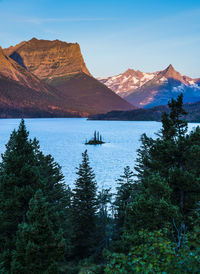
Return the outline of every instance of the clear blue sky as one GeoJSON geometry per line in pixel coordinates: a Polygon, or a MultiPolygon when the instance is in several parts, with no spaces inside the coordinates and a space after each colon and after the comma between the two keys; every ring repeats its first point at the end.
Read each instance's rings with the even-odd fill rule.
{"type": "Polygon", "coordinates": [[[58,39],[70,42],[79,42],[83,55],[88,68],[94,76],[108,76],[118,74],[129,68],[139,69],[147,72],[151,72],[163,69],[172,63],[175,68],[183,74],[193,77],[200,77],[200,0],[106,0],[27,0],[0,0],[0,46],[6,47],[34,37],[41,39],[58,39]]]}

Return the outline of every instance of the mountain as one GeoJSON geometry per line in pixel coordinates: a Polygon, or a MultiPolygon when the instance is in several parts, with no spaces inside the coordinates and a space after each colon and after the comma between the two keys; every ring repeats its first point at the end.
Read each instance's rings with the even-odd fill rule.
{"type": "Polygon", "coordinates": [[[84,62],[81,52],[80,47],[78,43],[70,43],[64,42],[57,40],[52,41],[44,40],[39,40],[33,37],[30,41],[26,42],[22,42],[14,47],[12,46],[6,49],[4,49],[4,53],[25,67],[31,72],[39,78],[43,80],[50,80],[56,78],[61,78],[70,76],[82,72],[90,75],[90,74],[84,62]]]}
{"type": "MultiPolygon", "coordinates": [[[[111,120],[118,121],[116,120],[129,121],[161,121],[162,113],[165,112],[169,113],[169,109],[166,105],[164,106],[157,106],[152,108],[146,109],[142,108],[128,111],[112,111],[105,114],[99,114],[91,116],[89,116],[88,120],[111,120]]],[[[184,108],[187,112],[186,119],[189,122],[196,122],[200,123],[200,102],[197,102],[193,103],[188,103],[184,104],[184,108]]]]}
{"type": "Polygon", "coordinates": [[[123,73],[116,76],[105,78],[99,78],[99,80],[113,90],[117,94],[129,102],[138,107],[150,108],[159,105],[166,105],[171,97],[176,97],[178,93],[183,92],[184,96],[184,102],[186,103],[195,102],[200,100],[200,79],[193,79],[187,76],[183,76],[178,72],[174,69],[172,65],[169,65],[166,69],[157,72],[151,73],[145,73],[137,70],[129,69],[123,73]]]}
{"type": "Polygon", "coordinates": [[[47,92],[49,91],[49,87],[44,83],[38,79],[35,75],[32,74],[23,67],[13,60],[5,55],[1,47],[0,48],[0,75],[6,77],[10,79],[18,82],[22,85],[33,89],[38,91],[47,92]]]}
{"type": "Polygon", "coordinates": [[[105,113],[111,110],[124,110],[133,109],[132,105],[117,95],[107,87],[91,76],[91,75],[86,66],[80,50],[80,46],[76,43],[68,43],[57,40],[53,41],[45,40],[39,40],[34,38],[29,41],[25,41],[15,46],[4,49],[4,53],[26,70],[40,79],[43,83],[47,84],[56,90],[56,95],[61,98],[62,104],[66,106],[66,109],[74,112],[78,112],[83,116],[85,116],[101,112],[105,113]]]}
{"type": "Polygon", "coordinates": [[[38,79],[38,78],[16,62],[4,54],[2,48],[0,48],[0,117],[68,117],[76,117],[80,116],[78,113],[66,107],[55,88],[50,86],[38,79]]]}
{"type": "Polygon", "coordinates": [[[131,93],[133,89],[136,89],[140,87],[153,78],[157,74],[155,73],[145,73],[138,70],[136,71],[132,69],[129,69],[123,73],[118,75],[105,78],[96,78],[112,90],[117,94],[123,98],[127,96],[131,93]]]}
{"type": "Polygon", "coordinates": [[[178,93],[182,92],[184,96],[184,103],[191,103],[196,102],[200,100],[200,85],[198,79],[193,79],[187,76],[183,76],[178,72],[174,69],[172,65],[169,65],[166,69],[157,73],[152,79],[148,81],[140,87],[136,89],[132,90],[132,92],[127,96],[125,98],[127,101],[135,104],[135,106],[148,108],[153,107],[159,105],[166,105],[169,100],[173,97],[173,98],[177,97],[178,93]]]}

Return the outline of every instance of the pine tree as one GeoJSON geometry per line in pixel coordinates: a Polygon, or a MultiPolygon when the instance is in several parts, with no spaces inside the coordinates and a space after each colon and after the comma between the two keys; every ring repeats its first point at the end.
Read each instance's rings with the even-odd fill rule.
{"type": "Polygon", "coordinates": [[[161,138],[165,140],[169,140],[174,139],[172,140],[177,140],[181,137],[184,137],[187,131],[187,121],[183,119],[187,113],[186,112],[183,108],[183,94],[180,94],[176,100],[172,98],[168,105],[170,109],[170,113],[168,115],[165,111],[162,116],[162,121],[161,138]]]}
{"type": "MultiPolygon", "coordinates": [[[[32,140],[29,139],[29,134],[25,126],[24,120],[22,120],[17,131],[13,131],[7,144],[5,153],[2,156],[2,161],[0,165],[0,243],[0,272],[5,273],[9,273],[10,271],[11,258],[12,252],[15,246],[16,236],[19,224],[26,222],[27,218],[28,205],[30,200],[38,189],[42,190],[48,201],[59,213],[60,218],[59,222],[64,230],[67,240],[71,234],[70,217],[70,192],[64,184],[63,177],[60,167],[58,165],[50,155],[44,156],[42,152],[39,149],[39,144],[36,139],[32,140]]],[[[70,247],[70,242],[67,246],[70,247]]]]}
{"type": "Polygon", "coordinates": [[[16,245],[16,249],[13,253],[13,259],[11,269],[11,273],[60,273],[62,262],[64,258],[65,248],[65,241],[63,237],[63,232],[61,227],[59,224],[59,212],[55,212],[55,207],[52,207],[47,201],[41,190],[38,190],[34,196],[31,200],[29,204],[29,209],[27,213],[27,221],[19,225],[19,229],[17,233],[16,245]],[[57,218],[57,222],[55,221],[57,218]]]}
{"type": "Polygon", "coordinates": [[[97,202],[97,188],[95,180],[95,176],[93,171],[89,163],[89,158],[86,150],[82,155],[82,162],[79,166],[77,173],[78,177],[75,183],[75,188],[73,189],[72,204],[72,213],[74,236],[74,242],[73,240],[74,248],[74,253],[76,257],[81,258],[90,256],[94,250],[96,242],[94,238],[94,235],[96,227],[97,202]]]}
{"type": "Polygon", "coordinates": [[[131,171],[129,166],[124,167],[124,174],[120,176],[121,177],[117,180],[118,184],[117,191],[114,204],[116,213],[115,215],[116,231],[115,233],[118,239],[120,237],[123,231],[125,218],[125,213],[127,205],[132,201],[132,197],[137,190],[136,182],[135,184],[133,179],[134,175],[135,174],[131,171]]]}
{"type": "Polygon", "coordinates": [[[183,108],[182,95],[180,95],[177,100],[172,99],[169,104],[170,114],[164,113],[162,119],[162,128],[156,139],[149,138],[144,134],[141,139],[142,145],[138,152],[138,156],[136,169],[138,173],[138,183],[140,192],[134,201],[129,206],[127,227],[135,227],[139,230],[145,227],[152,230],[161,228],[174,220],[178,223],[184,222],[189,229],[190,225],[189,222],[191,213],[200,197],[200,185],[199,181],[200,167],[200,158],[194,156],[199,155],[200,149],[200,130],[198,127],[190,133],[187,133],[187,122],[182,118],[186,114],[183,108]]]}
{"type": "Polygon", "coordinates": [[[36,189],[40,183],[39,172],[36,163],[37,161],[34,153],[37,146],[37,143],[28,139],[28,133],[25,126],[24,120],[22,120],[17,131],[13,131],[7,144],[5,153],[2,156],[2,162],[0,166],[0,240],[1,244],[0,249],[0,254],[1,268],[6,274],[10,270],[11,252],[15,243],[15,237],[17,229],[19,223],[26,221],[26,213],[28,208],[28,204],[36,189]]]}
{"type": "Polygon", "coordinates": [[[97,199],[98,210],[97,215],[97,224],[95,236],[96,242],[96,253],[101,259],[103,249],[105,248],[109,249],[111,241],[113,232],[113,223],[110,214],[110,206],[112,202],[112,196],[111,189],[102,189],[102,190],[98,192],[97,199]]]}
{"type": "Polygon", "coordinates": [[[178,207],[172,203],[171,198],[172,190],[169,185],[166,179],[162,178],[157,172],[145,179],[140,187],[138,192],[130,203],[128,204],[126,212],[126,229],[129,233],[134,234],[137,238],[137,233],[142,229],[147,229],[151,231],[160,229],[171,224],[173,218],[179,221],[179,214],[178,207]]]}
{"type": "Polygon", "coordinates": [[[97,140],[97,134],[95,130],[94,135],[94,142],[98,141],[97,140]]]}

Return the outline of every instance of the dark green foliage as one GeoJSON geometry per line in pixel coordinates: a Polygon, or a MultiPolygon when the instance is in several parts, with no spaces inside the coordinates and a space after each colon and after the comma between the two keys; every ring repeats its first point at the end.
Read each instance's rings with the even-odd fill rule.
{"type": "MultiPolygon", "coordinates": [[[[70,225],[68,226],[70,215],[69,211],[70,203],[69,192],[65,187],[62,174],[59,166],[54,161],[50,155],[45,156],[40,152],[38,143],[35,138],[33,141],[28,138],[29,133],[27,131],[23,120],[22,120],[18,129],[13,131],[7,144],[5,153],[2,156],[2,161],[0,165],[0,240],[1,244],[0,249],[0,262],[1,260],[0,270],[4,273],[10,272],[10,268],[12,252],[15,248],[16,234],[18,229],[18,225],[26,222],[29,202],[39,188],[41,189],[47,200],[55,210],[59,212],[59,225],[61,225],[65,232],[66,237],[69,241],[68,233],[71,229],[70,225]]],[[[67,246],[70,247],[70,242],[67,246]]]]}
{"type": "Polygon", "coordinates": [[[192,242],[188,239],[183,249],[181,249],[179,253],[175,252],[176,248],[176,244],[169,240],[169,233],[167,229],[163,229],[158,231],[150,232],[143,230],[138,233],[138,244],[132,247],[130,251],[126,254],[122,253],[116,253],[110,254],[109,258],[109,262],[106,267],[105,272],[109,274],[113,273],[157,273],[161,274],[166,273],[174,273],[178,274],[187,273],[199,273],[200,265],[200,259],[199,255],[200,249],[200,245],[194,249],[192,242]]]}
{"type": "Polygon", "coordinates": [[[122,248],[114,249],[123,253],[111,254],[108,264],[106,268],[106,273],[118,273],[117,271],[124,273],[198,273],[200,268],[199,254],[200,246],[197,240],[193,239],[199,235],[199,212],[195,211],[198,201],[200,201],[200,128],[196,127],[193,131],[187,134],[187,123],[184,119],[185,112],[182,107],[182,95],[180,95],[177,100],[172,99],[168,105],[170,110],[170,114],[164,113],[162,117],[162,128],[158,134],[156,139],[150,138],[143,134],[141,138],[142,146],[138,151],[138,155],[136,168],[137,174],[137,190],[128,203],[122,212],[125,214],[125,228],[123,232],[121,243],[122,248]]]}
{"type": "Polygon", "coordinates": [[[67,259],[71,254],[71,243],[70,239],[72,235],[73,231],[72,223],[71,218],[71,203],[72,193],[70,188],[65,184],[61,170],[61,168],[54,160],[50,154],[45,156],[42,152],[38,151],[37,158],[38,156],[38,163],[40,170],[40,175],[42,178],[42,183],[40,186],[48,202],[54,206],[56,211],[59,212],[59,222],[62,226],[64,233],[65,238],[67,242],[66,257],[67,259]]]}
{"type": "Polygon", "coordinates": [[[63,232],[61,227],[59,224],[59,211],[56,211],[54,207],[49,203],[47,201],[41,190],[38,190],[34,196],[31,200],[29,204],[29,209],[27,213],[27,221],[19,225],[16,241],[16,249],[13,253],[13,259],[11,269],[11,273],[60,273],[60,264],[63,262],[65,250],[65,241],[63,237],[63,232]]]}
{"type": "Polygon", "coordinates": [[[141,137],[142,145],[138,152],[138,156],[136,169],[138,173],[139,194],[129,206],[127,221],[128,228],[134,227],[138,230],[145,228],[153,230],[161,228],[174,219],[178,225],[183,221],[189,227],[189,223],[190,215],[200,197],[200,182],[199,178],[200,170],[200,158],[194,156],[199,154],[200,146],[200,130],[198,127],[187,135],[187,123],[182,116],[186,114],[182,107],[182,95],[180,95],[176,102],[173,98],[169,104],[170,112],[169,114],[164,113],[162,120],[162,128],[158,135],[157,139],[148,138],[145,134],[141,137]]]}
{"type": "Polygon", "coordinates": [[[98,212],[97,211],[96,228],[95,236],[96,242],[96,248],[95,252],[96,258],[98,255],[102,261],[102,252],[104,248],[108,248],[110,247],[113,231],[113,221],[110,215],[110,207],[112,198],[112,194],[109,189],[102,189],[102,190],[98,192],[97,198],[98,212]]]}
{"type": "Polygon", "coordinates": [[[78,177],[75,183],[75,188],[73,189],[72,204],[72,216],[73,222],[74,242],[73,240],[74,248],[74,253],[76,257],[81,258],[90,256],[94,252],[96,243],[94,236],[96,228],[97,203],[97,188],[95,180],[95,176],[92,169],[89,164],[89,160],[87,150],[82,154],[82,162],[79,166],[77,173],[78,177]]]}
{"type": "Polygon", "coordinates": [[[131,171],[129,166],[124,167],[124,174],[120,176],[121,177],[117,180],[118,184],[117,191],[115,198],[114,205],[116,213],[115,216],[116,229],[115,227],[116,233],[116,238],[119,238],[123,232],[124,226],[125,217],[125,213],[127,205],[131,202],[135,192],[137,191],[137,184],[133,181],[134,173],[131,171]]]}
{"type": "Polygon", "coordinates": [[[5,269],[9,269],[9,266],[11,258],[11,252],[14,246],[16,232],[19,223],[26,221],[26,213],[28,209],[28,203],[41,183],[38,169],[36,165],[37,161],[35,153],[35,149],[37,148],[37,143],[28,139],[28,133],[25,127],[24,121],[22,119],[18,131],[13,131],[11,135],[4,154],[2,156],[2,162],[0,166],[0,243],[1,241],[0,252],[2,265],[4,265],[5,269]]]}
{"type": "Polygon", "coordinates": [[[133,232],[133,234],[138,231],[142,229],[148,229],[153,230],[161,228],[166,225],[172,222],[172,218],[178,219],[179,215],[178,214],[178,209],[171,201],[171,195],[172,191],[166,179],[162,178],[159,174],[153,174],[146,179],[137,194],[134,198],[132,202],[130,202],[127,208],[126,229],[133,232]]]}

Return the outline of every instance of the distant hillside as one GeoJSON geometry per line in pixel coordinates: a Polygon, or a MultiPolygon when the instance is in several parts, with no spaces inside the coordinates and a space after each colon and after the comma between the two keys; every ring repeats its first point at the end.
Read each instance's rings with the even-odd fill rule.
{"type": "MultiPolygon", "coordinates": [[[[112,111],[105,114],[94,115],[89,117],[89,120],[112,120],[133,121],[161,121],[162,113],[164,112],[168,112],[169,110],[167,106],[159,106],[148,109],[137,109],[129,111],[112,111]]],[[[190,122],[196,122],[200,123],[200,102],[195,102],[197,103],[184,104],[184,108],[187,112],[186,119],[190,122]]]]}

